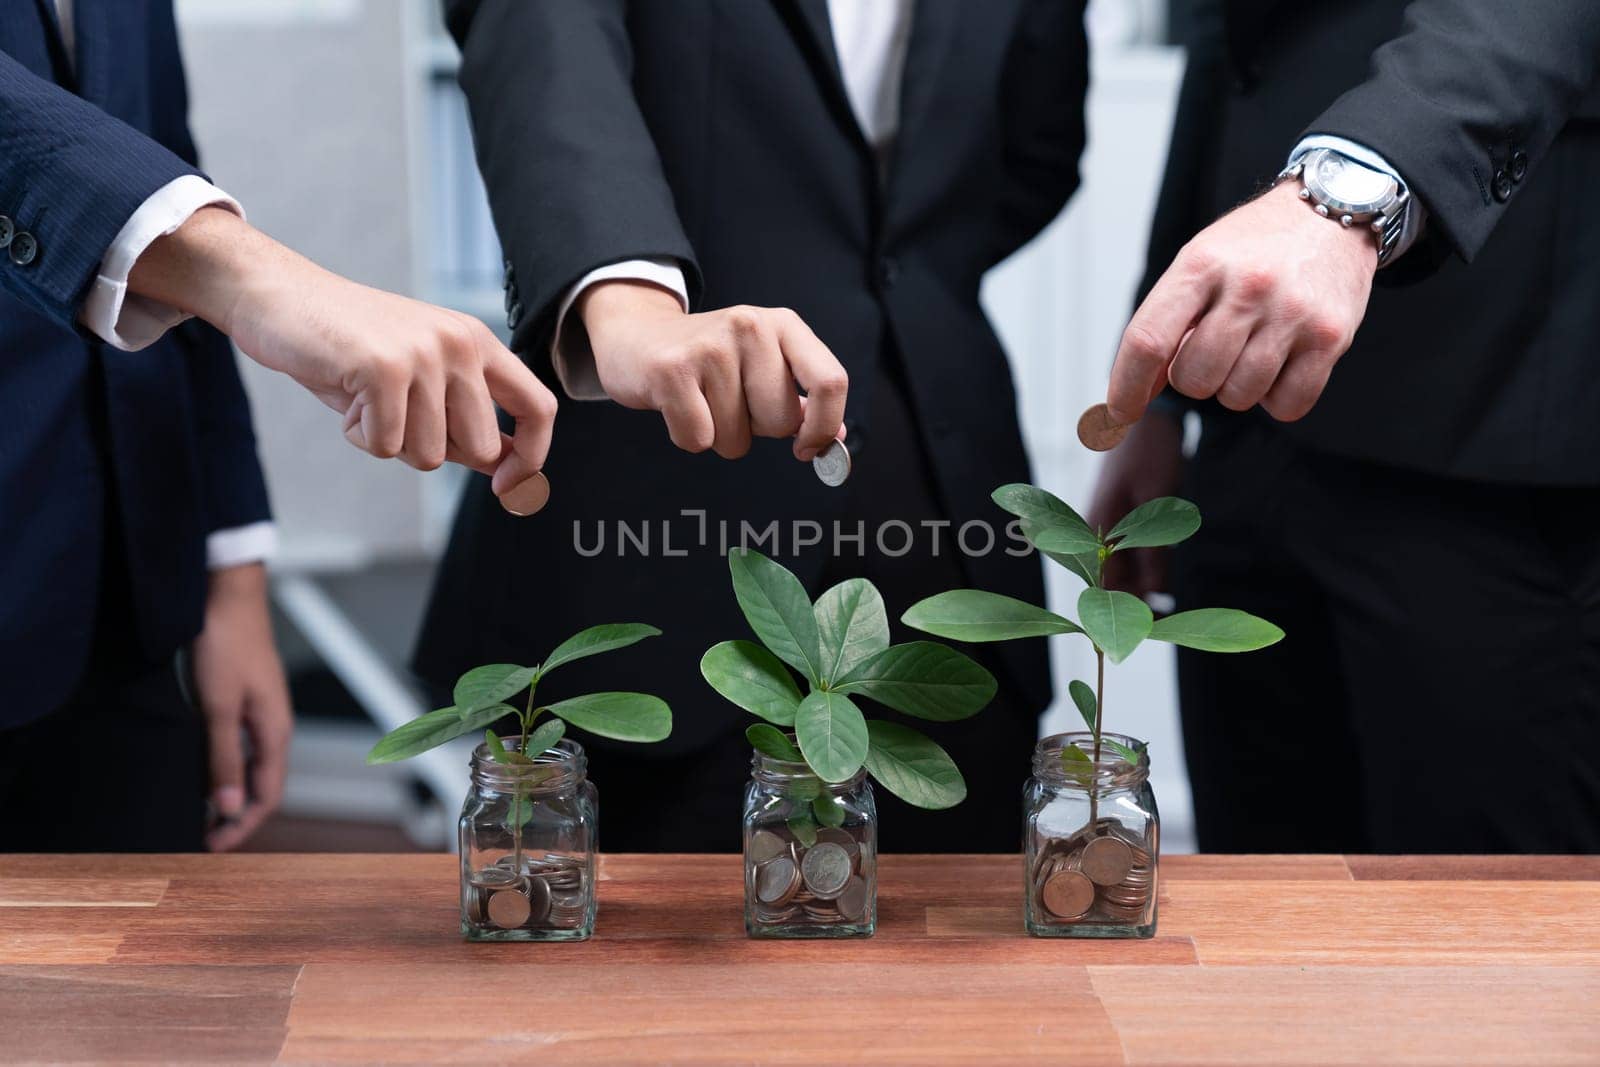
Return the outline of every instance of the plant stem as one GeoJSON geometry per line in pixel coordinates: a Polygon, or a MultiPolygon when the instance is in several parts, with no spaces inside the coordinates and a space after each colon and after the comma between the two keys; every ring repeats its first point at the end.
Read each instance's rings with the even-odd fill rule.
{"type": "MultiPolygon", "coordinates": [[[[525,806],[529,799],[523,792],[523,786],[519,779],[515,794],[515,812],[513,832],[514,846],[514,869],[520,877],[523,868],[522,859],[522,828],[526,813],[525,806]]],[[[525,758],[531,759],[526,750],[534,714],[533,702],[537,682],[529,684],[526,707],[521,717],[521,734],[518,750],[525,758]]]]}
{"type": "Polygon", "coordinates": [[[1104,652],[1097,646],[1095,650],[1097,661],[1095,701],[1095,713],[1093,727],[1093,758],[1090,789],[1090,821],[1091,825],[1097,821],[1097,810],[1098,798],[1097,777],[1102,748],[1103,703],[1105,660],[1104,652]]]}

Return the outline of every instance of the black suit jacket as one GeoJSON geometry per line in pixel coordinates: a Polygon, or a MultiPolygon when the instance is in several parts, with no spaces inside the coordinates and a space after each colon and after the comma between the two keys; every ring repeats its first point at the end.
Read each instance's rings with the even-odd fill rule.
{"type": "Polygon", "coordinates": [[[0,728],[40,717],[57,707],[81,680],[106,582],[127,583],[133,617],[102,622],[125,649],[155,660],[169,656],[200,629],[207,578],[205,536],[270,517],[247,403],[228,340],[202,322],[190,321],[140,353],[109,351],[75,322],[108,246],[144,199],[175,178],[197,172],[171,0],[75,0],[77,54],[69,64],[49,0],[0,0],[0,213],[33,238],[37,252],[24,264],[10,251],[0,251],[0,728]],[[117,559],[127,574],[105,575],[102,561],[117,559]]]}
{"type": "MultiPolygon", "coordinates": [[[[918,0],[908,46],[900,128],[885,182],[847,104],[823,0],[459,0],[449,5],[449,25],[460,44],[478,157],[505,252],[514,347],[543,365],[560,296],[592,267],[641,256],[673,257],[684,264],[697,310],[739,304],[794,307],[845,364],[852,378],[848,430],[862,463],[871,463],[874,369],[889,347],[898,351],[950,519],[1006,519],[987,498],[995,485],[1028,477],[1008,363],[977,302],[981,276],[1055,217],[1077,184],[1088,61],[1081,0],[918,0]]],[[[841,498],[790,457],[788,442],[762,442],[739,463],[677,452],[656,420],[606,404],[564,403],[548,471],[555,490],[549,510],[527,523],[506,519],[480,483],[470,490],[443,569],[418,656],[419,669],[442,681],[483,656],[537,657],[570,628],[613,617],[645,617],[668,634],[624,660],[680,707],[675,743],[699,744],[734,721],[697,678],[697,658],[712,641],[743,634],[719,543],[718,521],[753,522],[832,519],[841,498]],[[592,546],[596,520],[650,520],[656,559],[585,558],[574,550],[574,523],[592,546]],[[678,550],[699,521],[680,509],[706,509],[710,549],[664,559],[659,522],[675,521],[678,550]]],[[[967,568],[972,583],[1038,601],[1043,592],[1038,561],[995,553],[967,568]]],[[[1043,642],[1007,646],[1016,682],[1039,709],[1049,701],[1043,642]]],[[[786,534],[783,554],[805,577],[816,574],[828,544],[794,556],[786,534]]]]}
{"type": "MultiPolygon", "coordinates": [[[[1146,292],[1189,238],[1271,180],[1303,133],[1329,133],[1367,145],[1390,160],[1430,212],[1426,239],[1380,276],[1367,319],[1312,414],[1281,432],[1315,449],[1459,478],[1529,484],[1600,485],[1600,379],[1594,359],[1600,336],[1600,139],[1600,5],[1590,0],[1345,0],[1336,4],[1297,4],[1281,0],[1201,0],[1149,257],[1146,292]]],[[[1208,406],[1208,417],[1230,417],[1220,407],[1208,406]]]]}

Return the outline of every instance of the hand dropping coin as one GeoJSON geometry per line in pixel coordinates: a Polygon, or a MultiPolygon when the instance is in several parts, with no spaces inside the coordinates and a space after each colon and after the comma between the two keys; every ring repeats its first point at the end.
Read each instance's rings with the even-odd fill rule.
{"type": "Polygon", "coordinates": [[[529,516],[543,509],[549,499],[550,489],[548,481],[542,472],[535,472],[532,476],[501,495],[500,500],[504,509],[514,515],[521,517],[529,516]]]}
{"type": "Polygon", "coordinates": [[[1080,418],[1077,428],[1078,437],[1084,446],[1096,452],[1112,451],[1126,436],[1132,425],[1118,423],[1111,415],[1108,405],[1101,402],[1087,409],[1080,418]]]}

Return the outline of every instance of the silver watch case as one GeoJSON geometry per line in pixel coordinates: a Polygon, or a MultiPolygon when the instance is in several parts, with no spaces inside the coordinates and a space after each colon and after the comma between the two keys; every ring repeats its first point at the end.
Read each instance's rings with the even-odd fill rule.
{"type": "Polygon", "coordinates": [[[1408,192],[1394,179],[1385,175],[1386,185],[1381,195],[1372,199],[1356,200],[1348,190],[1342,191],[1322,179],[1322,163],[1329,157],[1337,158],[1347,165],[1378,174],[1362,164],[1330,149],[1314,149],[1284,172],[1280,177],[1298,179],[1302,184],[1300,197],[1311,205],[1318,213],[1347,227],[1368,226],[1378,238],[1380,263],[1386,262],[1402,232],[1410,201],[1408,192]]]}

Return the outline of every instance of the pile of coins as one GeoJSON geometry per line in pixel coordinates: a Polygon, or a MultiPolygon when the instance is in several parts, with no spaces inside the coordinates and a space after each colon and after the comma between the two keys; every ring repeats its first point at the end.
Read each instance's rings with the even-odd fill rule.
{"type": "Polygon", "coordinates": [[[588,902],[587,864],[580,858],[547,853],[541,857],[523,856],[520,871],[515,856],[507,855],[468,877],[466,900],[467,917],[472,924],[493,929],[578,930],[584,923],[588,902]]]}
{"type": "Polygon", "coordinates": [[[1042,921],[1064,924],[1076,923],[1143,924],[1150,920],[1150,906],[1155,888],[1155,859],[1145,843],[1112,819],[1103,818],[1065,838],[1049,838],[1039,846],[1030,874],[1030,887],[1034,897],[1034,912],[1042,921]]]}
{"type": "Polygon", "coordinates": [[[820,828],[810,847],[775,829],[759,829],[748,836],[745,849],[747,889],[754,921],[766,926],[795,927],[865,924],[872,910],[875,863],[871,848],[843,828],[820,828]]]}

